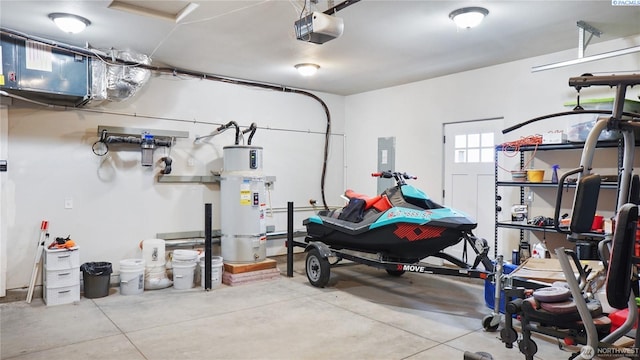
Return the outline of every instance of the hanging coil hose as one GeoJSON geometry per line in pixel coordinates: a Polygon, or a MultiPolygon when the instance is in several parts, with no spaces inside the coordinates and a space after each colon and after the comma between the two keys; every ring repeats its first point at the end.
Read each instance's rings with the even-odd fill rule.
{"type": "Polygon", "coordinates": [[[165,165],[164,169],[161,170],[161,174],[167,175],[171,173],[172,169],[171,164],[172,166],[172,159],[168,156],[164,156],[166,157],[162,157],[160,160],[165,163],[165,165]]]}
{"type": "MultiPolygon", "coordinates": [[[[531,161],[535,156],[539,144],[542,144],[542,140],[543,140],[541,135],[530,135],[532,136],[523,137],[518,140],[507,142],[501,144],[502,153],[507,157],[514,157],[518,155],[522,146],[535,146],[534,150],[531,157],[527,163],[523,166],[521,170],[525,170],[531,161]]],[[[496,165],[500,168],[508,172],[508,170],[499,165],[496,165]]]]}
{"type": "Polygon", "coordinates": [[[92,150],[95,155],[99,156],[103,156],[107,154],[109,150],[108,146],[106,143],[106,138],[107,130],[105,129],[101,132],[100,139],[95,142],[92,146],[92,150]]]}

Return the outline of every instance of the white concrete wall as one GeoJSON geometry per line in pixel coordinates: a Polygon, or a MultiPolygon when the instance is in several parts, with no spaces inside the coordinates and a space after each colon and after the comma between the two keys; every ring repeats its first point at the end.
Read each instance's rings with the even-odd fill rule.
{"type": "MultiPolygon", "coordinates": [[[[214,203],[213,229],[219,229],[219,184],[158,183],[156,177],[163,165],[158,160],[167,154],[162,146],[154,152],[155,167],[141,167],[139,150],[113,150],[103,157],[94,155],[90,146],[98,139],[97,130],[99,125],[172,130],[189,132],[189,139],[179,139],[169,154],[173,158],[172,175],[207,175],[222,169],[222,147],[233,144],[233,130],[194,145],[195,136],[208,134],[221,124],[233,120],[245,128],[255,121],[259,127],[251,144],[264,147],[264,175],[277,177],[269,204],[276,210],[286,208],[287,201],[294,201],[296,206],[307,206],[313,197],[321,205],[320,184],[326,123],[325,113],[319,102],[306,96],[201,80],[153,76],[148,84],[134,98],[122,103],[111,103],[96,111],[56,110],[15,101],[8,111],[9,172],[4,175],[8,216],[2,216],[6,229],[7,289],[28,286],[41,220],[48,219],[51,237],[70,235],[79,244],[81,262],[96,261],[112,262],[117,272],[120,259],[142,257],[138,243],[159,233],[204,230],[204,203],[214,203]],[[65,199],[73,199],[73,209],[64,209],[65,199]]],[[[332,132],[326,192],[334,200],[343,190],[343,169],[344,97],[317,93],[328,104],[332,117],[332,132]]],[[[267,224],[275,225],[276,230],[286,230],[286,212],[276,212],[273,218],[267,218],[267,224]]],[[[296,212],[296,228],[302,228],[302,219],[313,212],[296,212]]]]}
{"type": "MultiPolygon", "coordinates": [[[[442,201],[442,180],[443,158],[442,131],[444,123],[503,117],[506,127],[546,114],[570,110],[562,104],[576,99],[574,89],[568,86],[568,78],[586,73],[616,74],[631,71],[640,72],[640,53],[536,73],[531,73],[531,67],[577,58],[577,49],[503,64],[395,87],[349,96],[345,103],[347,146],[347,183],[349,187],[364,193],[375,193],[377,181],[369,175],[376,167],[377,137],[396,136],[396,170],[406,171],[418,177],[416,185],[426,191],[435,201],[442,201]]],[[[566,130],[568,120],[555,119],[536,123],[505,135],[504,141],[514,141],[525,135],[539,134],[554,130],[566,130]]],[[[638,45],[640,40],[639,36],[589,46],[586,56],[638,45]]],[[[582,89],[582,99],[612,97],[616,93],[609,88],[600,87],[582,89]]],[[[507,255],[514,244],[515,231],[511,231],[502,248],[498,251],[507,255]]],[[[634,88],[627,93],[627,98],[638,100],[638,89],[634,88]]],[[[510,198],[505,199],[505,204],[516,200],[515,194],[510,198]]],[[[488,211],[493,211],[494,204],[487,204],[488,211]]]]}

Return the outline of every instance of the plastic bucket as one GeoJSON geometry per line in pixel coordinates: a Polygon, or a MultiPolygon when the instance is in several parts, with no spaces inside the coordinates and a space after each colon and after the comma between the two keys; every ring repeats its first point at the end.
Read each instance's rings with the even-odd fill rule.
{"type": "Polygon", "coordinates": [[[132,295],[141,294],[144,290],[144,280],[145,260],[141,259],[127,259],[120,261],[120,293],[123,295],[132,295]]]}
{"type": "Polygon", "coordinates": [[[178,249],[173,251],[172,262],[196,262],[198,257],[198,251],[194,250],[186,250],[178,249]]]}
{"type": "Polygon", "coordinates": [[[146,266],[158,266],[166,264],[165,241],[161,239],[147,239],[142,242],[142,249],[143,259],[145,260],[146,266]]]}
{"type": "Polygon", "coordinates": [[[190,289],[194,286],[194,278],[195,268],[197,264],[196,262],[191,262],[179,263],[173,262],[173,284],[174,288],[179,290],[190,289]]]}
{"type": "MultiPolygon", "coordinates": [[[[223,258],[219,256],[212,256],[211,261],[211,287],[212,289],[216,288],[222,284],[223,266],[223,258]]],[[[200,261],[200,273],[201,285],[204,290],[205,286],[205,259],[203,256],[200,261]]]]}
{"type": "Polygon", "coordinates": [[[529,182],[533,182],[538,183],[543,181],[545,171],[543,170],[539,170],[533,169],[527,171],[527,177],[529,182]]]}

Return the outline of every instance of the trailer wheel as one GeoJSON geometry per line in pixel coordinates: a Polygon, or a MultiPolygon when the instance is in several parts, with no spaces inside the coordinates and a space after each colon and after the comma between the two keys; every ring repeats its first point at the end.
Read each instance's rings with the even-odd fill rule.
{"type": "Polygon", "coordinates": [[[306,258],[306,272],[308,280],[312,286],[321,288],[325,287],[329,280],[330,274],[330,266],[329,261],[325,257],[321,256],[319,250],[315,248],[313,248],[308,251],[306,258]]]}
{"type": "Polygon", "coordinates": [[[405,272],[405,270],[394,270],[386,269],[386,272],[390,275],[395,277],[399,277],[403,275],[405,272]]]}

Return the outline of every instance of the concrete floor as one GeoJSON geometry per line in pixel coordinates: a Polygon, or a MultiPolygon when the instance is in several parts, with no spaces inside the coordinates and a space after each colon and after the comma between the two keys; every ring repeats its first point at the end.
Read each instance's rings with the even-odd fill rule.
{"type": "MultiPolygon", "coordinates": [[[[24,301],[0,304],[0,359],[82,360],[89,359],[340,359],[463,359],[464,351],[491,353],[495,360],[525,359],[516,348],[507,350],[498,338],[498,333],[483,332],[481,319],[491,311],[485,306],[483,282],[476,280],[408,273],[399,278],[388,276],[384,271],[361,265],[332,267],[330,285],[322,290],[308,284],[304,271],[304,260],[298,259],[294,265],[294,278],[286,278],[285,258],[277,258],[283,277],[275,280],[235,286],[222,286],[209,292],[196,288],[189,290],[149,290],[139,295],[120,295],[115,287],[107,297],[95,299],[82,298],[78,303],[48,307],[38,298],[28,305],[24,301]]],[[[552,360],[569,358],[571,352],[559,349],[555,339],[535,338],[539,349],[536,359],[552,360]]]]}

